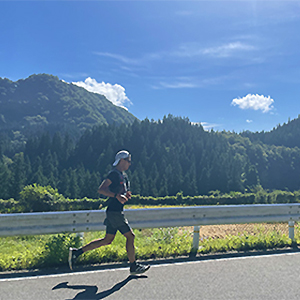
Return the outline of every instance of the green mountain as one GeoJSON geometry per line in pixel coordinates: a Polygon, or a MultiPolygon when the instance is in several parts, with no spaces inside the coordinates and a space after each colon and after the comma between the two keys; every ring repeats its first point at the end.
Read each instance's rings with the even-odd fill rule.
{"type": "MultiPolygon", "coordinates": [[[[188,196],[206,195],[213,191],[213,195],[224,193],[267,190],[275,190],[296,191],[300,190],[300,151],[298,147],[293,148],[264,144],[260,141],[252,142],[247,138],[235,133],[223,132],[205,131],[201,125],[193,125],[189,120],[170,115],[159,121],[149,120],[136,121],[126,126],[111,126],[103,125],[95,126],[90,130],[86,130],[76,141],[71,141],[68,135],[63,135],[58,132],[52,136],[47,132],[38,137],[29,138],[20,151],[8,153],[6,145],[0,137],[0,155],[2,142],[3,155],[0,159],[0,199],[18,198],[22,187],[36,183],[43,186],[49,185],[71,199],[94,198],[98,197],[97,188],[110,169],[116,152],[123,148],[132,153],[132,163],[130,168],[127,172],[131,182],[131,187],[133,194],[144,196],[174,196],[181,192],[188,196]]],[[[266,203],[273,203],[274,198],[265,198],[266,203]]],[[[290,201],[287,197],[280,201],[290,201]]]]}
{"type": "Polygon", "coordinates": [[[233,191],[238,192],[258,189],[295,191],[300,189],[300,117],[281,125],[269,132],[245,132],[241,133],[205,131],[202,126],[194,125],[186,118],[169,116],[157,121],[147,119],[140,121],[125,110],[115,106],[103,96],[89,92],[77,86],[60,81],[57,77],[46,75],[33,75],[26,79],[15,82],[5,79],[0,79],[0,199],[18,198],[24,186],[35,183],[44,186],[50,185],[66,197],[77,199],[85,197],[98,197],[96,188],[110,169],[116,152],[123,148],[132,153],[133,163],[128,173],[132,181],[132,192],[144,196],[156,196],[175,195],[181,191],[184,195],[195,196],[201,194],[208,194],[212,191],[226,193],[233,191]]]}
{"type": "Polygon", "coordinates": [[[0,130],[17,130],[23,133],[29,130],[32,132],[32,128],[44,129],[53,127],[60,128],[68,128],[79,129],[81,132],[97,124],[120,124],[122,123],[131,124],[136,118],[126,110],[113,104],[105,96],[89,92],[83,88],[65,82],[54,76],[45,74],[40,74],[31,76],[26,79],[22,79],[15,82],[5,79],[0,78],[0,130]]]}
{"type": "Polygon", "coordinates": [[[252,142],[256,142],[261,141],[263,144],[290,147],[291,148],[296,147],[300,148],[300,114],[297,118],[292,120],[288,120],[288,122],[281,125],[280,124],[275,128],[274,128],[269,132],[255,132],[255,133],[247,131],[241,133],[241,136],[249,138],[252,142]]]}

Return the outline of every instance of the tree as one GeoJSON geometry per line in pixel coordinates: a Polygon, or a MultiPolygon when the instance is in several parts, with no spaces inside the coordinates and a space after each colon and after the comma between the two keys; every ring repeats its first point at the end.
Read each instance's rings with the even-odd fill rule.
{"type": "Polygon", "coordinates": [[[1,185],[0,194],[0,199],[8,199],[11,197],[10,192],[9,186],[12,179],[12,174],[8,167],[4,164],[5,163],[0,162],[0,187],[1,185]]]}
{"type": "Polygon", "coordinates": [[[12,178],[10,186],[10,193],[11,197],[17,200],[19,199],[19,195],[20,191],[24,188],[26,179],[26,167],[24,159],[24,155],[23,153],[19,153],[14,156],[12,167],[12,178]]]}
{"type": "Polygon", "coordinates": [[[260,184],[258,173],[258,172],[255,166],[248,163],[246,167],[245,174],[245,186],[250,187],[250,188],[256,186],[260,184]]]}
{"type": "Polygon", "coordinates": [[[69,187],[68,189],[69,193],[69,197],[73,199],[78,198],[79,198],[79,194],[80,192],[78,184],[78,179],[77,175],[76,170],[73,170],[69,169],[70,179],[69,187]]]}

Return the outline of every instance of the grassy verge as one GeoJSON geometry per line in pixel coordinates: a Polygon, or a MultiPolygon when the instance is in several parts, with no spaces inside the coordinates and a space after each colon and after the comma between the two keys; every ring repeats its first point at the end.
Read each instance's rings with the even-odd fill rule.
{"type": "Polygon", "coordinates": [[[72,245],[80,245],[79,237],[74,234],[61,234],[59,235],[49,235],[27,236],[10,237],[0,238],[0,271],[43,268],[57,266],[58,266],[66,263],[68,255],[68,248],[72,245]]]}
{"type": "MultiPolygon", "coordinates": [[[[67,266],[68,249],[70,246],[77,247],[90,241],[104,236],[105,232],[87,232],[82,238],[74,234],[66,234],[35,236],[12,237],[0,238],[0,271],[27,269],[34,269],[52,267],[67,266]]],[[[135,243],[137,259],[143,260],[159,258],[173,257],[190,255],[192,250],[192,234],[190,228],[162,228],[154,229],[134,230],[136,237],[135,243]]],[[[287,235],[276,231],[271,231],[265,232],[261,231],[255,235],[245,232],[234,235],[229,234],[222,238],[207,237],[200,240],[198,254],[204,254],[217,252],[240,251],[261,250],[288,247],[292,246],[292,242],[287,235]]],[[[94,250],[86,253],[79,258],[78,263],[84,265],[113,262],[128,261],[125,246],[126,239],[118,232],[114,241],[111,245],[94,250]]],[[[299,230],[295,230],[296,243],[300,243],[299,230]]]]}

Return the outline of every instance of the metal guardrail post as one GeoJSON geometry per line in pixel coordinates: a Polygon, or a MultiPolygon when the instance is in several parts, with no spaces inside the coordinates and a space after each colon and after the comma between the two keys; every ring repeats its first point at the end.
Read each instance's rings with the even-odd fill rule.
{"type": "Polygon", "coordinates": [[[200,230],[200,226],[194,226],[193,239],[193,251],[198,251],[199,245],[199,240],[200,230]]]}
{"type": "Polygon", "coordinates": [[[79,237],[80,241],[80,246],[83,246],[84,232],[78,232],[77,231],[76,236],[79,237]]]}
{"type": "Polygon", "coordinates": [[[288,225],[289,223],[289,238],[294,241],[294,226],[295,222],[293,221],[289,221],[288,225]]]}

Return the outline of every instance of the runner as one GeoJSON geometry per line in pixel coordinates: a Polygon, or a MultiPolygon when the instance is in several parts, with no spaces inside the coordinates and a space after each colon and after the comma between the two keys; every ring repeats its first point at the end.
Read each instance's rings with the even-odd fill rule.
{"type": "Polygon", "coordinates": [[[127,171],[131,163],[131,156],[128,151],[122,150],[116,154],[112,169],[105,180],[101,184],[98,191],[101,194],[109,197],[106,213],[106,218],[104,222],[106,226],[106,236],[102,239],[97,239],[78,249],[74,248],[70,248],[69,253],[69,266],[72,271],[75,262],[79,255],[83,254],[83,253],[112,243],[118,230],[126,237],[126,245],[127,255],[130,262],[130,274],[141,274],[147,271],[151,267],[148,265],[143,265],[137,262],[135,258],[135,251],[134,240],[135,236],[127,220],[124,215],[123,209],[124,205],[131,197],[130,184],[125,171],[127,171]]]}

